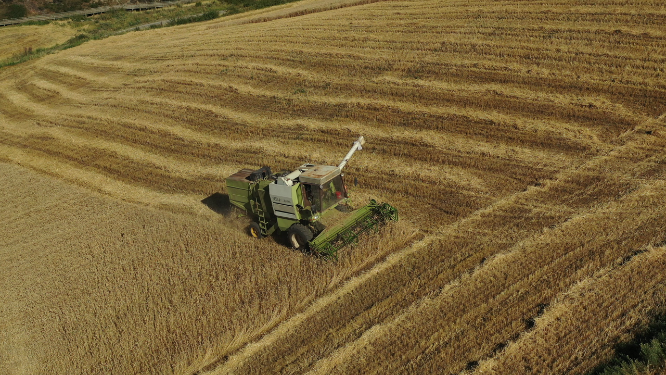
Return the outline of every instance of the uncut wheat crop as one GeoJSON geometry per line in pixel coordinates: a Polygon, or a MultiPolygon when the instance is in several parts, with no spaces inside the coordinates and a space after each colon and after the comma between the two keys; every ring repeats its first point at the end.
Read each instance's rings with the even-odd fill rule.
{"type": "Polygon", "coordinates": [[[626,341],[664,307],[666,300],[666,41],[666,7],[658,1],[345,1],[307,0],[205,22],[112,36],[0,70],[0,175],[2,235],[0,241],[0,373],[139,374],[401,373],[409,374],[583,374],[612,357],[616,343],[626,341]],[[344,169],[355,205],[373,198],[392,203],[400,212],[400,221],[367,236],[332,263],[287,248],[281,236],[256,241],[246,234],[247,219],[221,215],[207,202],[226,191],[224,179],[240,169],[270,166],[274,171],[291,170],[306,162],[336,166],[360,134],[368,141],[344,169]]]}
{"type": "Polygon", "coordinates": [[[29,52],[36,52],[38,49],[50,47],[62,43],[75,36],[76,31],[62,23],[53,23],[51,24],[38,26],[32,25],[16,27],[1,27],[0,32],[0,62],[15,57],[20,56],[29,52]]]}

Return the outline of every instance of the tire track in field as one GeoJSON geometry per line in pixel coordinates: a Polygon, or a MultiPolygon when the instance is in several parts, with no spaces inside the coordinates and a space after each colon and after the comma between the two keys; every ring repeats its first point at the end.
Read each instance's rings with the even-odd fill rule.
{"type": "MultiPolygon", "coordinates": [[[[586,213],[581,219],[574,218],[560,228],[561,234],[552,238],[535,239],[536,244],[518,244],[526,250],[513,250],[499,263],[488,263],[488,269],[495,268],[489,275],[479,275],[478,279],[483,284],[474,290],[469,286],[473,281],[462,281],[460,290],[448,292],[452,298],[445,298],[424,309],[438,315],[437,310],[451,310],[451,306],[465,306],[465,313],[461,313],[449,320],[435,318],[440,329],[427,340],[420,339],[421,346],[406,356],[414,359],[410,362],[396,361],[392,364],[411,372],[419,373],[461,368],[472,362],[476,362],[522,332],[521,323],[528,329],[530,320],[538,313],[538,306],[548,304],[559,293],[585,278],[593,276],[598,270],[615,265],[619,259],[626,258],[638,250],[662,240],[664,214],[654,213],[654,206],[645,206],[642,197],[634,199],[641,191],[622,199],[633,202],[627,205],[622,203],[611,205],[608,211],[586,213]],[[599,233],[593,239],[586,239],[592,231],[599,233]],[[652,228],[647,234],[640,229],[645,227],[652,228]],[[483,301],[473,309],[477,301],[483,301]],[[652,207],[652,214],[646,213],[652,207]],[[610,210],[623,212],[618,214],[610,210]]],[[[404,319],[413,320],[416,316],[432,318],[432,314],[422,311],[404,319]]],[[[650,203],[658,204],[666,202],[662,190],[660,198],[650,203]]]]}
{"type": "Polygon", "coordinates": [[[558,296],[553,304],[547,309],[543,315],[535,320],[535,328],[520,337],[491,359],[481,362],[475,374],[500,374],[508,372],[519,373],[583,373],[596,366],[599,359],[610,358],[615,351],[613,342],[629,341],[629,334],[639,326],[647,326],[654,306],[663,304],[666,299],[666,292],[663,287],[666,270],[666,248],[647,248],[645,253],[637,255],[621,266],[600,271],[598,275],[584,280],[558,296]],[[600,337],[609,337],[613,340],[599,340],[600,337]],[[533,353],[529,357],[523,353],[533,353]],[[592,320],[597,324],[591,325],[592,320]]]}
{"type": "MultiPolygon", "coordinates": [[[[496,349],[494,345],[504,343],[522,331],[523,323],[531,318],[540,303],[547,303],[554,295],[552,291],[563,287],[547,284],[553,280],[567,280],[564,275],[548,274],[547,269],[555,269],[558,263],[512,252],[494,259],[506,261],[508,256],[515,257],[515,262],[528,262],[520,266],[494,267],[500,273],[518,271],[530,276],[522,284],[496,276],[479,277],[480,282],[492,283],[477,289],[482,293],[487,293],[501,283],[512,286],[506,291],[496,290],[497,295],[495,299],[485,296],[469,297],[475,294],[463,290],[471,280],[456,282],[449,285],[439,284],[450,298],[463,298],[459,301],[448,301],[433,305],[432,298],[427,298],[415,305],[431,310],[431,315],[421,320],[409,314],[416,314],[414,308],[407,310],[403,317],[374,327],[355,342],[340,351],[347,354],[334,353],[317,368],[319,372],[342,371],[355,371],[353,366],[362,366],[367,371],[383,372],[389,370],[381,363],[376,363],[371,371],[367,362],[355,361],[355,358],[376,358],[379,352],[390,353],[391,360],[383,362],[402,372],[413,373],[429,373],[456,372],[496,349]],[[518,317],[507,316],[505,311],[511,306],[518,306],[524,310],[518,317]],[[467,311],[475,304],[479,310],[478,315],[473,311],[464,313],[447,312],[463,305],[467,311]],[[437,337],[438,332],[433,333],[433,322],[450,335],[447,339],[437,337]],[[419,347],[410,351],[410,338],[418,337],[419,347]],[[545,264],[535,275],[530,271],[535,264],[545,264]],[[488,326],[488,332],[473,332],[488,326]],[[483,338],[482,342],[473,342],[476,337],[483,338]],[[390,331],[392,327],[402,327],[397,331],[390,331]],[[498,333],[499,327],[504,327],[504,333],[498,333]],[[423,335],[430,336],[431,340],[425,340],[423,335]],[[457,292],[448,292],[451,287],[457,292]],[[528,289],[534,292],[523,294],[528,289]],[[492,322],[502,322],[493,326],[492,322]],[[541,280],[537,285],[534,280],[541,280]]],[[[661,240],[661,234],[652,230],[648,233],[635,229],[659,227],[659,222],[663,222],[654,211],[659,202],[646,200],[639,191],[628,196],[629,203],[613,203],[609,206],[623,205],[642,213],[641,206],[653,209],[653,215],[642,226],[634,220],[619,221],[634,227],[617,236],[623,243],[612,252],[605,248],[605,242],[594,245],[585,235],[576,237],[587,245],[571,244],[572,252],[563,256],[562,261],[569,262],[570,266],[560,267],[570,272],[569,283],[579,280],[633,251],[646,245],[650,241],[661,240]],[[632,238],[633,233],[639,233],[642,237],[632,238]],[[604,259],[606,263],[598,263],[604,259]]],[[[582,202],[570,185],[565,191],[555,189],[548,193],[568,202],[573,212],[578,212],[583,223],[591,221],[589,209],[605,200],[588,199],[582,202]],[[568,194],[575,199],[571,200],[561,195],[568,194]]],[[[649,170],[657,160],[642,163],[639,169],[634,163],[625,163],[624,172],[629,174],[628,183],[635,184],[641,181],[632,180],[639,170],[649,170]]],[[[575,220],[567,218],[566,223],[558,227],[557,231],[562,231],[563,244],[575,233],[580,231],[575,220]]],[[[614,225],[616,219],[610,214],[606,220],[588,224],[595,230],[606,227],[608,234],[617,229],[614,225]]],[[[618,154],[612,157],[642,159],[643,155],[639,156],[631,155],[641,149],[639,141],[636,150],[629,146],[626,155],[618,154]]],[[[607,158],[593,160],[594,168],[604,168],[607,158]]],[[[663,142],[652,145],[651,151],[657,155],[664,146],[663,142]]],[[[613,191],[621,192],[634,189],[630,186],[613,187],[613,191]]],[[[493,262],[487,260],[479,270],[485,270],[492,266],[493,262]]],[[[540,246],[550,247],[554,241],[543,240],[540,246]]],[[[512,242],[520,249],[527,246],[522,241],[512,242]]],[[[438,283],[430,281],[428,288],[435,291],[438,283]]],[[[586,192],[590,198],[597,195],[595,190],[586,192]]],[[[540,234],[536,233],[535,240],[537,245],[540,234]]],[[[605,201],[613,202],[613,194],[605,201]]],[[[494,235],[502,238],[502,234],[495,231],[494,235]]],[[[662,164],[661,173],[666,172],[666,168],[662,164]]],[[[611,212],[603,208],[599,213],[611,212]]],[[[606,241],[616,241],[607,237],[606,241]]],[[[545,191],[551,187],[546,184],[545,191]]]]}

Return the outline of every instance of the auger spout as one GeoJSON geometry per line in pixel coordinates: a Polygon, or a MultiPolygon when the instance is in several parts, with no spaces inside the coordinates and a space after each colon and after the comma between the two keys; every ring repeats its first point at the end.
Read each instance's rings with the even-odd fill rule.
{"type": "Polygon", "coordinates": [[[364,137],[360,136],[354,143],[352,147],[341,163],[340,163],[338,167],[341,171],[342,170],[354,153],[355,151],[360,150],[362,149],[362,145],[364,145],[365,141],[364,137]]]}

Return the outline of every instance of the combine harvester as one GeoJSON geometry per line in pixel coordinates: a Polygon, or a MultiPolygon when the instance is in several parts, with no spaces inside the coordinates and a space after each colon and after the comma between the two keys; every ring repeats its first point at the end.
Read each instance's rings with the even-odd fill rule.
{"type": "Polygon", "coordinates": [[[387,203],[378,204],[374,199],[369,204],[355,211],[350,207],[347,190],[343,178],[342,170],[356,150],[361,150],[365,140],[360,136],[339,166],[331,166],[304,164],[291,173],[273,174],[268,166],[257,170],[243,169],[226,179],[230,202],[253,219],[248,232],[254,237],[262,238],[276,232],[286,232],[289,243],[294,249],[311,251],[331,259],[337,259],[337,251],[345,246],[356,242],[359,235],[372,229],[376,230],[389,220],[398,221],[398,211],[387,203]]]}

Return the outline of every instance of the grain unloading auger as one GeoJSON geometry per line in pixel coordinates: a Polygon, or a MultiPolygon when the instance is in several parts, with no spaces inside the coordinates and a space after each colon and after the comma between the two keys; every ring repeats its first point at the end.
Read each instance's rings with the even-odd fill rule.
{"type": "Polygon", "coordinates": [[[252,237],[259,238],[278,232],[286,232],[288,241],[293,248],[301,250],[308,249],[329,258],[337,259],[337,251],[345,246],[356,242],[359,234],[377,229],[388,221],[398,219],[398,210],[387,203],[381,203],[371,200],[369,204],[354,211],[349,205],[347,189],[344,183],[342,170],[355,151],[361,150],[365,140],[360,136],[339,166],[331,166],[304,164],[293,172],[273,175],[269,167],[264,167],[257,170],[243,169],[226,179],[228,193],[231,204],[244,211],[253,219],[249,230],[252,237]]]}

